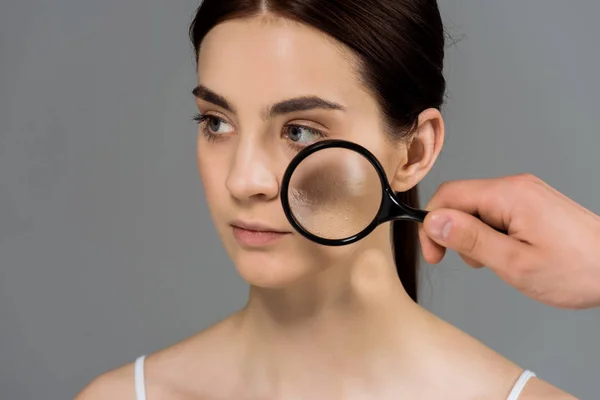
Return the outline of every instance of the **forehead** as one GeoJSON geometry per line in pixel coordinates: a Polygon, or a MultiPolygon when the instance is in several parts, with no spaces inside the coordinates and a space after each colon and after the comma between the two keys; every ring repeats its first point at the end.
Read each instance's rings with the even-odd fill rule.
{"type": "Polygon", "coordinates": [[[365,89],[358,78],[352,54],[346,47],[332,38],[311,27],[280,18],[253,17],[248,19],[237,19],[228,21],[218,25],[209,32],[202,43],[198,61],[198,76],[199,82],[234,102],[260,99],[270,103],[294,96],[311,95],[320,95],[349,107],[364,107],[365,89]]]}

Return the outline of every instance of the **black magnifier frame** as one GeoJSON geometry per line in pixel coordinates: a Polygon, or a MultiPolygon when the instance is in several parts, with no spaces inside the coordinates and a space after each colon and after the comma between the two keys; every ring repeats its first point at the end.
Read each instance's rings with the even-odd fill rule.
{"type": "Polygon", "coordinates": [[[400,201],[389,184],[383,168],[375,156],[368,150],[359,144],[345,140],[327,139],[312,144],[303,149],[292,159],[285,172],[282,180],[280,197],[286,217],[295,230],[308,239],[319,244],[329,246],[339,246],[351,244],[364,238],[382,223],[394,220],[405,220],[419,222],[423,222],[428,212],[410,207],[400,201]],[[329,239],[318,236],[305,229],[294,215],[290,207],[288,195],[290,179],[300,163],[309,156],[318,151],[330,148],[342,148],[351,150],[360,154],[368,160],[377,172],[382,188],[382,199],[377,213],[371,222],[361,231],[354,235],[341,239],[329,239]]]}

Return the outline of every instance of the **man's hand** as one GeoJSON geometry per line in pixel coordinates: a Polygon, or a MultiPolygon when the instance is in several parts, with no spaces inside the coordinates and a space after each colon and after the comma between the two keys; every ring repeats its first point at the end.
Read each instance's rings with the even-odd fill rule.
{"type": "Polygon", "coordinates": [[[600,217],[576,203],[536,177],[529,175],[520,175],[501,178],[447,182],[440,187],[425,208],[430,211],[419,231],[423,254],[426,261],[433,264],[439,263],[443,258],[447,248],[457,251],[466,263],[475,268],[487,266],[506,282],[530,297],[546,304],[562,308],[579,309],[600,306],[600,217]]]}

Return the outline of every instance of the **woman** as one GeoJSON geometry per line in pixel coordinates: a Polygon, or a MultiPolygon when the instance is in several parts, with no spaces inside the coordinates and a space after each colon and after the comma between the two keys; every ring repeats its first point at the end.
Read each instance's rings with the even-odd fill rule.
{"type": "Polygon", "coordinates": [[[572,398],[421,308],[417,303],[417,226],[406,222],[384,224],[359,243],[337,248],[318,246],[295,233],[285,219],[279,196],[282,175],[291,158],[302,148],[323,138],[345,139],[363,145],[379,158],[393,187],[409,205],[417,207],[417,184],[428,172],[439,154],[445,136],[441,109],[446,84],[443,76],[444,34],[436,0],[204,0],[189,31],[197,56],[198,86],[193,90],[199,111],[198,166],[209,208],[216,228],[239,273],[251,286],[249,301],[243,309],[193,337],[95,379],[77,398],[82,400],[105,399],[482,399],[572,398]]]}

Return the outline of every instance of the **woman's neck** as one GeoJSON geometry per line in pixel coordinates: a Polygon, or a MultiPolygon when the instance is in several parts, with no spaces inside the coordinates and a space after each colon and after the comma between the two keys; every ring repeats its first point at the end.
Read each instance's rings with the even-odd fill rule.
{"type": "MultiPolygon", "coordinates": [[[[314,377],[315,372],[324,377],[332,372],[337,376],[349,379],[354,376],[368,376],[376,371],[388,369],[392,360],[398,373],[397,359],[411,360],[415,354],[416,342],[423,333],[424,327],[430,323],[430,314],[414,303],[405,292],[397,275],[392,254],[377,250],[367,250],[348,265],[327,269],[315,277],[291,287],[280,289],[251,288],[249,302],[240,314],[240,333],[246,343],[246,366],[255,375],[259,369],[266,379],[279,381],[298,380],[301,371],[314,377]]],[[[407,361],[407,371],[411,367],[407,361]]]]}

